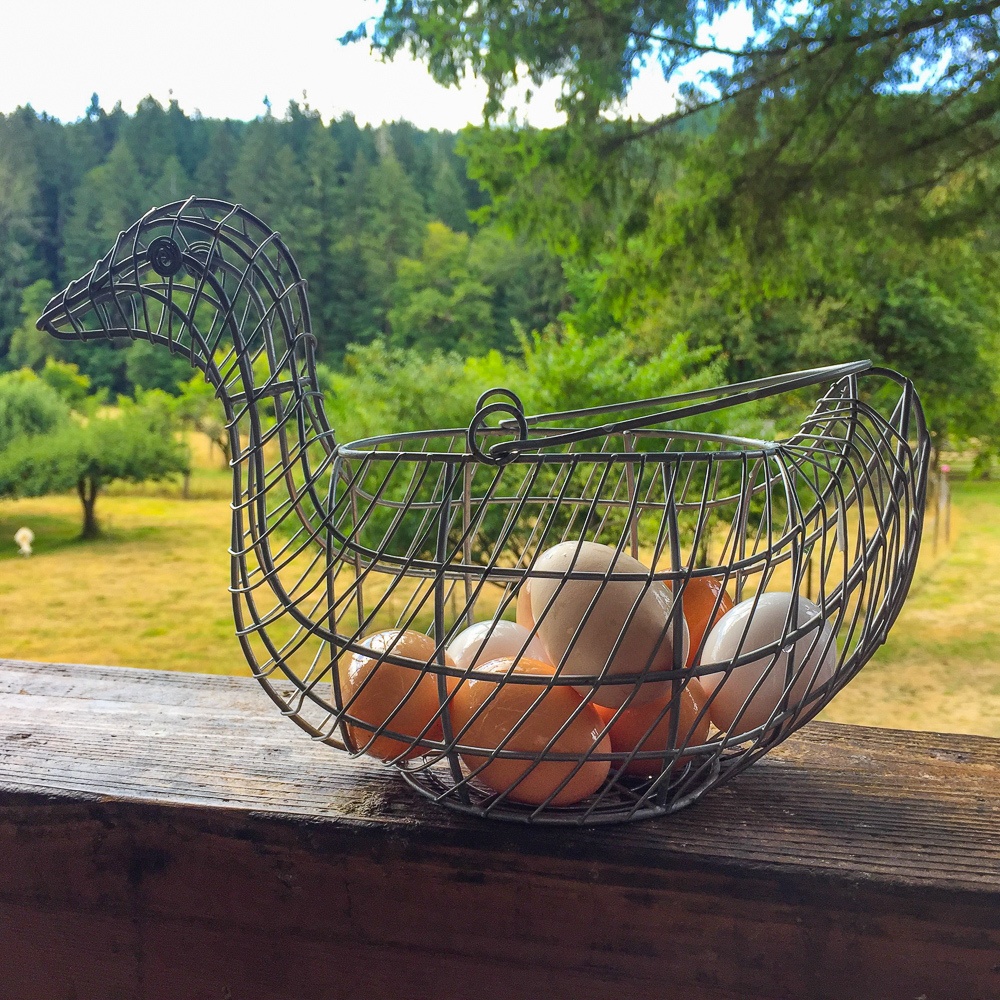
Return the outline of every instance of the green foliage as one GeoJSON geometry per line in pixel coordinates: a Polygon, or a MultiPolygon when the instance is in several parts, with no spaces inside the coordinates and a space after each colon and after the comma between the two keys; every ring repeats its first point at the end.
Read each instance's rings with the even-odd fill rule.
{"type": "Polygon", "coordinates": [[[177,395],[179,383],[190,377],[191,365],[188,359],[171,353],[166,349],[143,340],[138,340],[128,346],[125,352],[125,374],[130,384],[138,389],[157,389],[177,395]]]}
{"type": "Polygon", "coordinates": [[[28,367],[35,369],[42,367],[46,359],[58,351],[59,344],[51,337],[36,328],[35,321],[54,294],[54,287],[49,279],[40,279],[23,290],[20,310],[22,322],[13,332],[9,343],[8,362],[12,368],[28,367]]]}
{"type": "Polygon", "coordinates": [[[33,436],[48,433],[66,424],[69,419],[69,407],[56,391],[28,368],[0,375],[0,452],[21,436],[33,436]]]}
{"type": "MultiPolygon", "coordinates": [[[[986,164],[997,140],[995,113],[1000,91],[995,3],[934,3],[929,0],[883,5],[824,0],[798,5],[752,4],[753,31],[744,44],[728,50],[705,38],[721,16],[744,6],[732,0],[711,3],[571,0],[560,5],[510,4],[489,0],[471,6],[461,0],[388,0],[370,35],[374,47],[389,57],[404,49],[424,59],[437,81],[455,85],[470,71],[489,87],[484,113],[488,123],[501,121],[513,85],[525,79],[535,86],[553,78],[562,82],[559,106],[567,113],[568,129],[540,137],[501,128],[495,136],[514,136],[508,151],[488,168],[495,195],[514,194],[527,174],[535,198],[551,168],[590,187],[600,211],[624,197],[640,211],[646,194],[633,182],[656,175],[679,125],[718,108],[715,126],[705,134],[702,165],[710,161],[718,182],[708,194],[715,212],[754,209],[751,224],[769,225],[790,202],[808,203],[818,190],[843,193],[859,184],[881,196],[899,198],[913,192],[924,193],[973,162],[986,164]],[[680,90],[681,103],[652,122],[612,117],[643,67],[657,65],[680,90]],[[910,180],[900,187],[893,168],[905,163],[910,180]],[[532,154],[517,141],[531,141],[532,154]]],[[[364,25],[346,40],[369,34],[364,25]]]]}
{"type": "Polygon", "coordinates": [[[63,249],[66,271],[76,276],[85,275],[108,249],[109,240],[125,229],[151,206],[146,187],[131,148],[121,139],[111,151],[106,161],[88,172],[76,192],[72,210],[66,223],[63,249]]]}
{"type": "Polygon", "coordinates": [[[76,412],[85,412],[93,406],[104,401],[103,394],[90,395],[91,380],[85,375],[80,373],[78,366],[72,363],[58,361],[48,357],[38,377],[48,385],[76,412]]]}
{"type": "Polygon", "coordinates": [[[486,346],[493,325],[490,304],[490,289],[475,277],[469,267],[469,236],[453,232],[442,223],[429,223],[419,259],[404,258],[399,261],[397,279],[393,287],[395,305],[389,310],[390,342],[400,347],[443,348],[472,354],[486,346]]]}
{"type": "Polygon", "coordinates": [[[38,164],[33,156],[23,118],[19,116],[0,116],[0,352],[5,352],[10,333],[17,323],[18,308],[22,301],[22,290],[38,277],[37,255],[39,250],[39,236],[36,206],[39,190],[38,164]]]}
{"type": "MultiPolygon", "coordinates": [[[[461,446],[481,393],[499,386],[511,389],[520,397],[528,415],[631,401],[712,386],[719,381],[720,365],[712,360],[714,348],[691,350],[682,336],[645,360],[637,360],[623,333],[590,339],[570,327],[519,338],[519,355],[506,357],[497,351],[466,358],[454,353],[388,347],[380,342],[353,346],[346,355],[343,372],[323,371],[328,415],[341,443],[394,432],[430,430],[457,432],[461,446]]],[[[427,525],[417,507],[398,519],[391,508],[377,505],[363,517],[358,534],[362,544],[386,545],[397,554],[407,551],[427,525]]],[[[368,467],[365,488],[388,500],[432,500],[435,476],[422,480],[408,461],[393,465],[375,462],[368,467]]],[[[705,431],[746,430],[728,410],[696,422],[705,431]]],[[[495,504],[480,527],[485,538],[497,536],[509,511],[495,504]]],[[[559,424],[595,427],[598,441],[606,415],[562,419],[559,424]]],[[[538,468],[534,491],[544,493],[551,485],[556,472],[550,467],[538,468]]],[[[434,539],[422,536],[418,544],[428,555],[434,539]]],[[[439,435],[424,447],[442,447],[439,435]]],[[[474,558],[486,558],[486,552],[477,548],[474,558]]],[[[523,466],[513,471],[514,480],[523,472],[523,466]]],[[[517,483],[506,488],[516,492],[517,483]]],[[[580,473],[586,479],[589,468],[580,473]]]]}
{"type": "MultiPolygon", "coordinates": [[[[645,360],[638,360],[622,333],[589,339],[571,327],[520,336],[518,356],[505,356],[496,351],[469,357],[443,351],[396,348],[377,342],[367,345],[351,345],[342,372],[326,371],[327,412],[341,442],[380,434],[427,429],[466,428],[474,414],[477,398],[488,389],[506,386],[520,397],[528,414],[626,402],[717,385],[722,373],[713,348],[690,349],[685,337],[679,337],[645,360]]],[[[708,422],[704,429],[719,429],[708,422]]]]}
{"type": "Polygon", "coordinates": [[[928,409],[936,440],[964,440],[989,452],[997,435],[997,372],[990,331],[1000,328],[1000,307],[992,286],[1000,256],[1000,174],[992,157],[1000,141],[997,4],[848,4],[752,5],[753,34],[729,52],[706,38],[706,29],[739,4],[641,3],[637,0],[577,1],[550,6],[389,0],[371,33],[375,48],[388,56],[405,49],[425,59],[438,81],[454,84],[469,69],[488,83],[485,126],[464,133],[471,173],[492,195],[491,213],[522,232],[544,235],[565,260],[574,325],[589,333],[624,328],[638,354],[689,333],[692,345],[723,347],[729,379],[738,379],[867,356],[914,376],[928,409]],[[533,83],[560,78],[566,127],[539,131],[502,116],[519,76],[533,83]],[[656,63],[681,92],[680,102],[651,122],[614,115],[641,67],[656,63]]]}
{"type": "Polygon", "coordinates": [[[55,344],[33,329],[37,311],[22,323],[25,290],[41,279],[58,288],[85,274],[106,251],[114,237],[154,204],[168,204],[193,194],[240,201],[282,234],[308,283],[313,324],[321,356],[336,363],[348,343],[387,332],[398,260],[418,256],[426,224],[438,212],[457,229],[470,232],[469,210],[482,204],[484,196],[467,176],[452,133],[421,132],[407,123],[361,128],[349,115],[326,125],[308,104],[292,102],[283,119],[270,114],[250,123],[187,117],[174,100],[164,107],[148,96],[130,116],[119,105],[107,113],[94,94],[81,120],[63,125],[26,107],[0,117],[0,369],[27,363],[37,367],[58,348],[58,357],[77,365],[95,386],[113,394],[130,393],[136,384],[171,389],[178,373],[167,354],[152,355],[107,344],[55,344]],[[13,360],[8,355],[14,330],[18,330],[13,360]]]}

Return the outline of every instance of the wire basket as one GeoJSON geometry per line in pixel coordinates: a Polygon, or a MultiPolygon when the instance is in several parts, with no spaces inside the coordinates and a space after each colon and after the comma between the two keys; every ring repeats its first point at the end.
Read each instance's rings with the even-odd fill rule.
{"type": "Polygon", "coordinates": [[[915,569],[922,524],[930,442],[919,401],[909,380],[863,361],[695,392],[559,413],[526,415],[515,392],[499,388],[482,396],[468,427],[337,442],[322,409],[304,281],[279,236],[238,205],[190,198],[151,212],[118,238],[104,260],[50,302],[38,325],[64,340],[145,339],[188,357],[214,388],[226,411],[233,465],[232,591],[237,632],[252,671],[282,711],[318,741],[384,761],[424,796],[475,816],[548,823],[609,823],[672,813],[742,770],[818,713],[874,654],[898,614],[915,569]],[[707,432],[705,418],[735,415],[779,394],[809,405],[799,430],[778,441],[707,432]]]}

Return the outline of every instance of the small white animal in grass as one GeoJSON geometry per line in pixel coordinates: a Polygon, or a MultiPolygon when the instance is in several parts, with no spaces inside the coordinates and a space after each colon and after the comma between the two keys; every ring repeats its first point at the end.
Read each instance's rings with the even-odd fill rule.
{"type": "Polygon", "coordinates": [[[14,533],[14,540],[19,547],[20,553],[24,556],[30,556],[32,553],[32,546],[35,536],[33,531],[27,527],[21,527],[14,533]]]}

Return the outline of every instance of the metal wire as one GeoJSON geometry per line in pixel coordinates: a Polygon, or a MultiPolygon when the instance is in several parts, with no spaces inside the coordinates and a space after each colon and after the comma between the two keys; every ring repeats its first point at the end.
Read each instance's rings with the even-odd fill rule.
{"type": "Polygon", "coordinates": [[[483,394],[467,428],[433,429],[339,444],[324,415],[304,282],[282,239],[238,205],[194,198],[151,211],[118,238],[106,258],[49,303],[38,325],[63,340],[148,340],[186,357],[203,372],[224,407],[232,450],[232,593],[236,631],[251,670],[280,710],[314,738],[350,753],[376,754],[425,796],[472,815],[530,822],[605,823],[672,813],[744,769],[819,712],[873,655],[899,613],[916,565],[926,492],[929,440],[919,400],[909,380],[865,361],[777,376],[706,391],[530,416],[509,387],[483,394]],[[698,417],[793,393],[812,393],[814,405],[795,433],[779,441],[699,431],[698,417]],[[522,626],[504,660],[454,662],[463,629],[481,621],[480,645],[509,634],[515,616],[522,626]]]}

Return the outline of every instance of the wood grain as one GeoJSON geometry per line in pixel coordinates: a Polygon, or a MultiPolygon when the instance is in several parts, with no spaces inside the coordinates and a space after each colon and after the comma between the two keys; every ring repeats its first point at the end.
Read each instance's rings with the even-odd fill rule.
{"type": "Polygon", "coordinates": [[[312,742],[279,714],[253,680],[0,660],[0,997],[22,1000],[129,998],[302,1000],[307,997],[679,997],[712,1000],[831,998],[998,1000],[1000,986],[1000,740],[813,723],[740,776],[686,811],[667,819],[590,829],[527,828],[464,817],[427,802],[375,761],[356,760],[312,742]]]}

